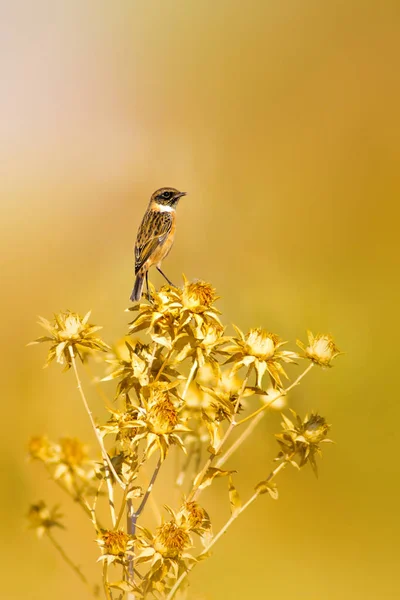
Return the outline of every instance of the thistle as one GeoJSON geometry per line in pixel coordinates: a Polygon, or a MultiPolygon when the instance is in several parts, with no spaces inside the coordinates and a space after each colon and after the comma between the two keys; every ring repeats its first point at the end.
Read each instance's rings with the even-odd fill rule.
{"type": "MultiPolygon", "coordinates": [[[[190,573],[199,562],[209,557],[214,546],[237,518],[263,494],[278,499],[278,490],[275,479],[281,470],[290,465],[300,468],[309,463],[315,472],[330,426],[321,415],[314,412],[302,419],[292,411],[293,418],[283,415],[282,430],[275,435],[280,449],[274,468],[260,473],[263,477],[247,500],[242,501],[236,486],[236,471],[221,468],[228,459],[234,468],[234,456],[271,408],[280,409],[290,402],[290,393],[315,366],[328,367],[340,353],[331,336],[308,334],[308,345],[298,342],[303,354],[287,349],[278,335],[260,327],[252,328],[245,335],[238,327],[232,336],[221,322],[221,314],[215,305],[218,298],[212,285],[203,281],[190,282],[185,278],[181,289],[166,285],[158,291],[151,287],[152,302],[138,302],[129,309],[134,315],[127,334],[110,346],[98,337],[99,326],[89,324],[90,312],[83,316],[69,311],[56,314],[52,321],[39,320],[48,333],[34,343],[49,343],[47,365],[54,360],[73,372],[84,408],[91,423],[97,446],[89,446],[73,436],[53,441],[43,434],[31,438],[27,449],[31,460],[42,465],[50,476],[85,514],[92,526],[102,568],[102,585],[105,599],[133,600],[153,597],[159,600],[170,600],[187,585],[190,573]],[[116,391],[107,403],[108,417],[101,423],[96,422],[80,373],[79,361],[86,362],[95,354],[104,367],[103,381],[114,382],[116,391]],[[218,478],[225,480],[230,514],[222,527],[215,532],[208,511],[199,496],[218,478]],[[168,466],[165,473],[172,477],[170,485],[179,485],[180,498],[175,507],[158,505],[156,485],[159,472],[170,459],[170,451],[176,445],[179,464],[176,473],[168,466]],[[143,525],[150,506],[154,509],[156,522],[150,529],[143,525]],[[292,376],[303,358],[310,362],[292,376]],[[283,381],[292,377],[292,382],[284,388],[283,381]]],[[[58,507],[50,509],[41,501],[32,505],[28,514],[29,525],[42,537],[47,537],[85,585],[94,590],[73,560],[66,554],[53,532],[63,532],[58,507]]],[[[97,381],[93,391],[103,384],[97,381]]]]}

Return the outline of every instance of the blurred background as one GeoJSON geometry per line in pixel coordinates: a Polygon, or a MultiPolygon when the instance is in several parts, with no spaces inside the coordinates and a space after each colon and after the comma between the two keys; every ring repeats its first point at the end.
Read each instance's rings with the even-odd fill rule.
{"type": "MultiPolygon", "coordinates": [[[[372,1],[184,0],[16,0],[0,3],[0,178],[1,352],[3,429],[0,437],[2,470],[2,598],[46,599],[86,598],[79,581],[49,545],[26,530],[24,515],[30,502],[45,498],[51,503],[62,502],[71,528],[58,536],[92,578],[98,576],[97,553],[89,525],[36,464],[27,464],[25,443],[32,434],[80,436],[96,447],[72,378],[55,365],[44,372],[45,348],[25,348],[27,342],[42,334],[35,317],[68,308],[83,313],[92,308],[92,321],[104,325],[103,336],[109,343],[124,334],[129,316],[125,312],[133,281],[133,242],[150,194],[159,186],[174,186],[189,192],[179,205],[176,244],[164,267],[170,278],[179,281],[182,274],[211,281],[217,289],[225,320],[241,327],[262,326],[281,335],[294,350],[296,338],[305,339],[306,329],[332,333],[344,354],[330,371],[315,370],[291,396],[290,405],[302,414],[316,408],[331,424],[335,446],[326,446],[318,481],[308,468],[300,472],[287,469],[278,480],[280,498],[277,503],[263,495],[216,546],[214,556],[194,570],[190,597],[200,599],[367,600],[399,598],[399,509],[398,423],[400,416],[396,371],[398,332],[400,141],[399,2],[372,1]]],[[[244,497],[268,472],[277,447],[271,434],[279,430],[279,413],[264,420],[232,464],[239,470],[236,482],[244,497]]],[[[219,523],[228,516],[226,486],[218,484],[203,499],[219,523]]],[[[167,479],[160,477],[154,493],[163,501],[167,479]]],[[[104,416],[100,400],[91,395],[95,414],[104,416]]],[[[159,286],[162,280],[153,272],[152,281],[159,286]]]]}

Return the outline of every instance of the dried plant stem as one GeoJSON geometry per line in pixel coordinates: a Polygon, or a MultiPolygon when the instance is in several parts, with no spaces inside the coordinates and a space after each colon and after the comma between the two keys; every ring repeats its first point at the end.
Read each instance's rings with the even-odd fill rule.
{"type": "Polygon", "coordinates": [[[221,458],[217,461],[216,466],[218,468],[222,467],[228,459],[240,446],[251,434],[261,420],[264,416],[265,412],[261,412],[255,416],[248,426],[236,440],[229,448],[221,458]]]}
{"type": "Polygon", "coordinates": [[[126,508],[126,505],[127,495],[130,490],[129,491],[129,486],[126,486],[125,491],[124,489],[122,500],[121,498],[121,503],[119,512],[114,526],[114,530],[118,529],[123,516],[126,508]]]}
{"type": "MultiPolygon", "coordinates": [[[[273,403],[280,398],[285,395],[292,389],[299,384],[301,380],[313,367],[315,363],[310,363],[310,365],[306,368],[304,372],[300,374],[297,378],[291,385],[286,388],[278,395],[273,399],[273,403]]],[[[264,411],[270,406],[272,402],[262,406],[254,412],[243,419],[235,423],[235,426],[241,425],[246,422],[252,419],[264,411]]]]}
{"type": "Polygon", "coordinates": [[[154,380],[154,382],[157,382],[159,379],[164,370],[167,365],[168,361],[170,358],[173,351],[173,348],[171,348],[166,354],[163,362],[154,380]]]}
{"type": "Polygon", "coordinates": [[[235,426],[239,425],[249,420],[251,421],[248,426],[221,458],[217,462],[216,466],[220,468],[228,459],[252,433],[265,414],[265,410],[289,391],[298,384],[305,375],[311,370],[313,363],[311,363],[303,373],[287,388],[269,402],[262,406],[256,411],[247,417],[236,423],[235,426]]]}
{"type": "Polygon", "coordinates": [[[198,367],[198,363],[196,359],[193,362],[191,369],[186,382],[184,390],[182,396],[182,400],[184,400],[188,391],[190,385],[196,373],[198,367]]]}
{"type": "MultiPolygon", "coordinates": [[[[162,462],[161,458],[159,458],[148,487],[144,496],[138,508],[135,512],[132,512],[132,501],[129,499],[127,503],[127,530],[130,535],[135,535],[136,531],[136,527],[137,521],[144,509],[151,493],[154,484],[160,469],[162,462]]],[[[135,571],[134,566],[134,561],[133,556],[130,556],[128,562],[129,576],[129,580],[133,585],[135,571]]]]}
{"type": "Polygon", "coordinates": [[[208,470],[212,464],[217,454],[220,452],[226,441],[232,432],[236,424],[235,417],[239,408],[241,398],[247,385],[249,376],[251,371],[251,365],[248,370],[238,394],[234,411],[234,414],[230,423],[224,435],[215,450],[214,454],[209,457],[200,473],[196,478],[196,485],[193,485],[192,489],[186,501],[196,500],[201,491],[200,486],[208,470]]]}
{"type": "Polygon", "coordinates": [[[118,476],[115,470],[109,457],[102,438],[98,430],[84,393],[78,371],[72,345],[69,348],[72,363],[77,383],[77,386],[79,391],[85,408],[87,412],[97,439],[101,449],[103,457],[115,479],[124,490],[125,485],[118,476]]]}
{"type": "Polygon", "coordinates": [[[111,478],[111,474],[109,470],[107,462],[104,459],[104,467],[105,467],[107,487],[108,491],[109,503],[111,518],[113,528],[115,528],[116,520],[115,506],[114,499],[114,492],[111,478]]]}
{"type": "MultiPolygon", "coordinates": [[[[238,511],[231,515],[231,516],[225,524],[220,530],[212,539],[208,545],[197,557],[198,560],[208,553],[215,544],[226,532],[232,524],[257,498],[260,494],[259,492],[255,492],[250,498],[238,511]]],[[[184,571],[177,580],[165,600],[172,600],[184,579],[186,578],[197,563],[197,562],[184,571]]],[[[270,481],[282,470],[283,470],[293,457],[292,455],[278,465],[267,477],[266,481],[270,481]]]]}
{"type": "Polygon", "coordinates": [[[113,600],[108,581],[108,565],[107,560],[103,560],[103,586],[106,597],[107,600],[113,600]]]}
{"type": "Polygon", "coordinates": [[[62,547],[53,536],[50,530],[46,529],[46,534],[48,538],[67,564],[70,566],[84,584],[89,587],[93,595],[95,595],[94,592],[88,581],[78,566],[71,560],[62,547]]]}

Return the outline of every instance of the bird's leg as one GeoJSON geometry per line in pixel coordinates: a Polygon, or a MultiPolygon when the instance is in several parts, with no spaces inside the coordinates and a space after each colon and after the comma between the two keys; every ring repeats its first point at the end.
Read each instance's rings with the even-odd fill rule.
{"type": "Polygon", "coordinates": [[[160,273],[166,280],[171,286],[176,288],[177,286],[172,283],[159,267],[156,267],[157,269],[160,273]]]}
{"type": "Polygon", "coordinates": [[[151,302],[151,298],[149,288],[148,275],[148,271],[146,271],[146,279],[147,299],[150,303],[151,302]]]}

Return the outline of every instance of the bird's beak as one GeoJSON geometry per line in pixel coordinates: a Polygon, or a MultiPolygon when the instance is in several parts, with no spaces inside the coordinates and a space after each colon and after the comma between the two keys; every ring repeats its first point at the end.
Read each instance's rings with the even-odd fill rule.
{"type": "Polygon", "coordinates": [[[187,195],[187,192],[180,192],[177,196],[177,198],[180,198],[187,195]]]}

